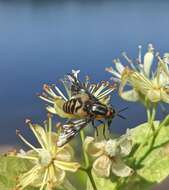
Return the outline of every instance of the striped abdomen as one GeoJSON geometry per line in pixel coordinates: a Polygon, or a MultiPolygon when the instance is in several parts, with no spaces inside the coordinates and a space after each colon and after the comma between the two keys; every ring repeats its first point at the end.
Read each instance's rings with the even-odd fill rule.
{"type": "Polygon", "coordinates": [[[74,98],[64,103],[63,107],[63,111],[67,113],[74,114],[81,112],[83,109],[83,103],[81,99],[82,98],[74,98]]]}

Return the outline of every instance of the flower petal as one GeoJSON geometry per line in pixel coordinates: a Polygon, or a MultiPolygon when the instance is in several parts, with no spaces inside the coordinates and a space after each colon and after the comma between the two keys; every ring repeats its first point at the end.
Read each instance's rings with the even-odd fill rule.
{"type": "Polygon", "coordinates": [[[111,140],[113,139],[111,139],[107,141],[105,145],[104,150],[106,154],[107,155],[111,157],[113,157],[120,154],[120,148],[118,142],[118,140],[116,139],[111,140]]]}
{"type": "Polygon", "coordinates": [[[97,157],[103,154],[103,148],[105,144],[104,142],[97,142],[99,143],[94,142],[94,138],[93,137],[89,137],[90,136],[86,137],[86,138],[83,145],[84,146],[84,150],[90,154],[88,155],[94,156],[92,157],[97,157]]]}
{"type": "MultiPolygon", "coordinates": [[[[169,53],[164,53],[163,58],[163,60],[165,64],[169,64],[169,53]]],[[[168,70],[168,67],[167,68],[168,70]]]]}
{"type": "Polygon", "coordinates": [[[101,101],[99,102],[106,105],[109,104],[111,97],[112,96],[107,96],[103,98],[102,98],[98,101],[101,101]]]}
{"type": "Polygon", "coordinates": [[[35,187],[40,187],[42,183],[44,176],[44,175],[46,171],[46,169],[42,169],[40,170],[39,171],[37,177],[34,181],[32,181],[31,185],[35,187]]]}
{"type": "MultiPolygon", "coordinates": [[[[64,181],[66,173],[65,172],[65,171],[55,167],[56,166],[50,165],[52,166],[48,167],[48,172],[46,184],[49,188],[50,186],[52,190],[53,187],[55,187],[59,185],[64,181]],[[50,182],[48,185],[47,182],[50,182]]],[[[35,187],[40,187],[42,185],[43,177],[44,179],[44,174],[46,170],[47,169],[44,169],[40,171],[36,180],[32,181],[34,182],[30,184],[35,187]]]]}
{"type": "Polygon", "coordinates": [[[96,159],[93,165],[93,171],[97,176],[102,177],[109,177],[110,175],[111,161],[109,157],[105,155],[102,155],[102,156],[96,159]]]}
{"type": "Polygon", "coordinates": [[[61,184],[61,182],[62,184],[64,180],[66,175],[66,172],[63,170],[54,166],[53,164],[50,168],[49,166],[49,172],[48,181],[50,181],[50,183],[51,187],[55,187],[61,184]]]}
{"type": "MultiPolygon", "coordinates": [[[[159,86],[164,87],[169,84],[169,76],[166,74],[167,73],[162,70],[160,70],[159,77],[158,76],[158,81],[157,81],[159,86]]],[[[157,79],[156,78],[156,80],[157,80],[157,79]]]]}
{"type": "Polygon", "coordinates": [[[41,145],[43,144],[42,148],[43,146],[46,147],[47,147],[48,143],[47,137],[45,132],[44,128],[39,125],[35,124],[37,125],[33,125],[32,128],[31,128],[37,138],[37,139],[41,145]]]}
{"type": "Polygon", "coordinates": [[[129,155],[130,151],[131,153],[133,143],[132,142],[131,138],[130,138],[129,134],[126,134],[124,135],[119,138],[119,143],[118,141],[121,150],[120,151],[120,156],[123,156],[121,157],[129,155]]]}
{"type": "Polygon", "coordinates": [[[55,108],[51,106],[47,106],[46,109],[49,113],[56,114],[57,114],[55,108]]]}
{"type": "Polygon", "coordinates": [[[120,94],[121,97],[125,100],[135,102],[139,100],[139,94],[135,91],[137,90],[131,89],[133,90],[122,91],[120,94]]]}
{"type": "Polygon", "coordinates": [[[154,49],[152,45],[153,44],[149,44],[148,48],[148,52],[145,54],[144,59],[144,71],[147,77],[151,76],[150,75],[150,72],[154,57],[153,51],[154,49]]]}
{"type": "Polygon", "coordinates": [[[117,176],[121,177],[125,177],[129,176],[133,174],[133,169],[126,165],[121,159],[116,157],[116,158],[113,159],[112,164],[112,172],[117,176]]]}
{"type": "Polygon", "coordinates": [[[72,147],[67,144],[65,144],[67,145],[62,148],[58,148],[56,155],[56,160],[65,161],[69,161],[67,162],[71,161],[72,158],[74,154],[72,147]]]}
{"type": "Polygon", "coordinates": [[[54,161],[54,165],[62,170],[71,171],[72,172],[76,172],[80,166],[81,165],[77,162],[68,162],[56,160],[54,161]]]}
{"type": "Polygon", "coordinates": [[[115,66],[117,70],[121,75],[122,73],[123,72],[125,68],[121,63],[119,59],[115,59],[117,60],[114,60],[115,66]]]}
{"type": "Polygon", "coordinates": [[[109,67],[105,68],[106,71],[110,73],[115,77],[117,78],[121,78],[121,76],[116,70],[111,67],[109,67]]]}
{"type": "Polygon", "coordinates": [[[162,101],[168,104],[169,104],[169,93],[169,89],[165,89],[165,91],[163,90],[161,90],[161,97],[162,101]],[[167,90],[168,92],[166,92],[167,90]]]}
{"type": "Polygon", "coordinates": [[[37,165],[32,168],[32,169],[25,173],[20,176],[19,177],[17,187],[23,189],[27,186],[31,184],[31,185],[34,184],[34,183],[39,176],[39,169],[40,171],[39,165],[38,167],[37,165]]]}
{"type": "Polygon", "coordinates": [[[147,94],[147,98],[152,102],[157,102],[161,100],[161,90],[159,89],[153,89],[153,88],[149,90],[147,94]]]}

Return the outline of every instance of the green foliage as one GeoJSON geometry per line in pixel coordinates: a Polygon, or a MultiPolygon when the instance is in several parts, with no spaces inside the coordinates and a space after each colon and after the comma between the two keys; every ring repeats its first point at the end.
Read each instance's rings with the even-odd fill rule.
{"type": "MultiPolygon", "coordinates": [[[[117,188],[117,184],[116,182],[112,182],[111,179],[107,179],[98,177],[93,173],[93,177],[96,184],[97,190],[104,190],[102,189],[111,190],[116,190],[117,188]]],[[[93,190],[93,188],[91,184],[89,179],[88,178],[87,185],[87,189],[85,190],[93,190]]]]}
{"type": "MultiPolygon", "coordinates": [[[[120,178],[113,176],[109,179],[96,177],[93,173],[93,178],[96,184],[97,190],[128,190],[132,189],[137,190],[143,190],[150,189],[154,185],[159,183],[165,179],[169,174],[169,131],[168,122],[169,120],[168,117],[161,123],[158,121],[154,122],[155,131],[150,129],[148,123],[142,124],[134,128],[130,131],[133,142],[133,150],[129,156],[124,159],[135,171],[133,175],[129,177],[125,178],[120,178]]],[[[15,187],[16,183],[17,176],[25,172],[30,168],[31,164],[27,160],[18,158],[5,156],[0,156],[0,189],[6,190],[10,190],[15,187]]],[[[86,177],[84,172],[79,172],[70,177],[71,178],[75,177],[74,184],[79,180],[79,183],[83,182],[83,189],[90,190],[94,190],[88,177],[86,177]],[[86,182],[86,188],[85,184],[86,182]]],[[[70,189],[75,190],[74,186],[67,182],[61,187],[64,189],[70,189]]],[[[29,187],[25,190],[35,190],[37,188],[29,187]]],[[[77,184],[77,189],[81,186],[77,184]]]]}
{"type": "MultiPolygon", "coordinates": [[[[142,124],[136,127],[131,130],[131,137],[134,143],[133,146],[133,150],[129,157],[126,158],[126,160],[135,171],[135,172],[132,176],[125,178],[117,178],[113,180],[101,178],[94,176],[94,179],[98,190],[104,189],[105,190],[132,190],[130,189],[138,190],[142,190],[151,189],[151,187],[163,181],[169,174],[169,126],[168,126],[169,117],[165,117],[167,118],[161,123],[158,121],[154,122],[154,126],[155,130],[154,133],[149,127],[148,123],[142,124]]],[[[92,187],[89,181],[88,182],[87,190],[92,190],[92,187]]]]}
{"type": "MultiPolygon", "coordinates": [[[[6,190],[10,190],[14,188],[16,184],[17,176],[28,170],[29,166],[30,168],[30,163],[26,160],[13,157],[3,156],[1,156],[0,159],[0,189],[6,190]]],[[[32,187],[31,190],[34,190],[32,187]]],[[[26,190],[30,190],[30,187],[29,189],[26,190]]]]}
{"type": "Polygon", "coordinates": [[[150,143],[151,143],[153,139],[155,134],[152,130],[147,134],[148,127],[147,124],[143,124],[139,126],[136,128],[132,129],[132,135],[134,143],[141,143],[144,145],[140,150],[135,153],[136,165],[137,173],[143,178],[149,182],[155,183],[159,183],[165,179],[169,174],[169,126],[165,126],[163,123],[161,124],[158,122],[154,122],[155,130],[156,131],[160,128],[159,132],[158,133],[152,146],[153,147],[150,147],[150,143]],[[149,138],[148,139],[147,143],[145,143],[145,138],[149,138]],[[144,156],[147,151],[147,153],[145,157],[144,156]]]}

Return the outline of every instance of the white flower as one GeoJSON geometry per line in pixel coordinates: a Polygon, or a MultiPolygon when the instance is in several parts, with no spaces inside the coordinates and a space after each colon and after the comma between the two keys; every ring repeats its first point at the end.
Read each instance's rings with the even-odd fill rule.
{"type": "Polygon", "coordinates": [[[46,189],[51,189],[58,186],[64,182],[66,174],[66,171],[75,172],[77,171],[80,166],[80,164],[76,162],[72,162],[73,155],[73,151],[71,147],[67,144],[61,148],[56,147],[57,138],[57,134],[53,132],[52,131],[52,127],[51,118],[49,118],[48,124],[46,128],[44,130],[41,126],[37,125],[33,125],[28,121],[30,129],[31,129],[36,138],[40,145],[41,146],[37,148],[26,140],[20,133],[21,132],[17,131],[17,134],[20,138],[30,149],[30,150],[26,152],[22,150],[14,156],[21,158],[29,160],[32,164],[32,168],[18,177],[18,181],[16,187],[17,190],[21,190],[26,188],[26,187],[30,185],[32,186],[39,187],[40,190],[43,190],[46,186],[46,189]]]}
{"type": "Polygon", "coordinates": [[[115,70],[111,67],[105,69],[113,75],[112,79],[115,81],[120,83],[119,92],[120,96],[124,99],[130,101],[137,101],[141,99],[148,100],[155,103],[161,101],[166,102],[164,103],[169,103],[169,76],[168,63],[169,57],[167,53],[165,53],[163,59],[161,59],[158,53],[156,54],[157,62],[156,68],[153,73],[154,65],[153,67],[154,59],[154,49],[151,43],[148,46],[148,50],[144,56],[143,63],[142,61],[141,50],[141,46],[139,46],[139,54],[135,64],[133,63],[131,59],[129,59],[126,53],[123,53],[124,58],[128,61],[129,65],[130,66],[123,66],[119,59],[118,60],[114,60],[115,66],[115,70]],[[132,89],[125,90],[126,85],[127,85],[132,89]]]}
{"type": "Polygon", "coordinates": [[[115,174],[114,175],[122,177],[126,177],[132,175],[133,171],[133,169],[132,169],[123,162],[122,158],[126,156],[131,152],[132,146],[132,142],[128,133],[124,135],[119,138],[111,140],[111,139],[107,141],[105,140],[98,142],[94,142],[94,138],[92,137],[86,137],[84,144],[84,147],[86,151],[90,155],[95,158],[95,160],[93,164],[93,171],[97,176],[102,177],[109,177],[111,172],[115,174]]]}

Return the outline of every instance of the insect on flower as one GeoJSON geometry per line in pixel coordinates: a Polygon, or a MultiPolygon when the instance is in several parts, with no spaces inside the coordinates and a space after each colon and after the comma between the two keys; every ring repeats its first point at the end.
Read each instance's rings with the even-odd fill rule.
{"type": "Polygon", "coordinates": [[[67,142],[79,132],[83,128],[91,122],[95,128],[95,122],[96,120],[102,123],[107,122],[108,128],[111,123],[113,118],[117,115],[122,117],[110,104],[110,93],[115,90],[115,85],[110,85],[109,82],[103,82],[96,84],[90,84],[88,76],[84,83],[80,82],[78,78],[78,73],[81,71],[75,71],[73,70],[70,74],[66,75],[64,80],[61,80],[64,85],[68,95],[67,99],[62,92],[55,85],[54,87],[57,92],[59,96],[55,93],[51,87],[47,85],[44,85],[44,93],[39,97],[42,99],[52,104],[54,106],[47,106],[47,110],[52,113],[59,115],[61,117],[69,119],[69,120],[66,124],[62,126],[63,132],[60,137],[60,141],[58,142],[58,146],[61,146],[67,142]]]}

